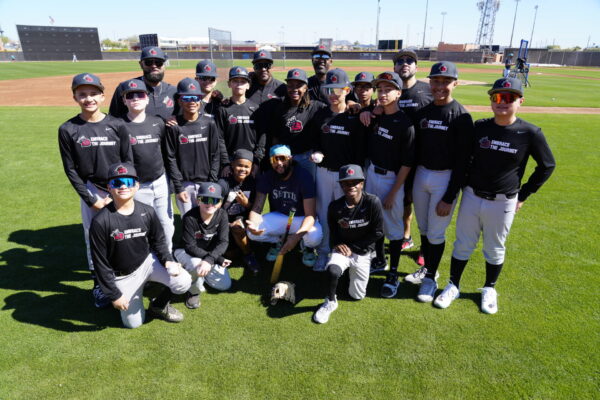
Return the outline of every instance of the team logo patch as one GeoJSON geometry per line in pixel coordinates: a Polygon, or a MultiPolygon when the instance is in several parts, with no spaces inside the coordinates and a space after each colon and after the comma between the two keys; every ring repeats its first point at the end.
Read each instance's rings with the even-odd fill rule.
{"type": "Polygon", "coordinates": [[[294,71],[293,74],[293,76],[297,77],[300,76],[300,72],[298,71],[294,71]]]}
{"type": "Polygon", "coordinates": [[[331,77],[331,82],[335,83],[339,81],[338,80],[337,75],[336,77],[335,75],[331,77]]]}
{"type": "Polygon", "coordinates": [[[124,240],[125,236],[123,232],[119,231],[119,229],[114,229],[116,230],[112,231],[110,236],[116,241],[120,241],[124,240]]]}
{"type": "Polygon", "coordinates": [[[260,52],[259,55],[261,57],[265,57],[265,53],[264,52],[260,52]]]}
{"type": "Polygon", "coordinates": [[[192,90],[196,90],[196,88],[195,84],[191,83],[188,85],[188,89],[192,90]]]}
{"type": "Polygon", "coordinates": [[[211,193],[215,193],[216,189],[215,187],[211,185],[211,186],[208,187],[208,191],[211,193]]]}
{"type": "Polygon", "coordinates": [[[204,67],[204,71],[209,72],[212,70],[211,66],[209,65],[205,65],[204,67]]]}
{"type": "Polygon", "coordinates": [[[322,128],[322,132],[325,133],[329,133],[330,131],[330,126],[328,125],[323,125],[322,128]]]}
{"type": "Polygon", "coordinates": [[[508,88],[510,88],[512,86],[510,82],[509,81],[505,81],[503,84],[503,87],[508,88]]]}
{"type": "Polygon", "coordinates": [[[428,126],[428,121],[426,119],[422,119],[420,122],[420,128],[422,129],[426,129],[428,126]]]}
{"type": "Polygon", "coordinates": [[[275,97],[276,96],[274,96],[270,93],[266,96],[270,99],[271,99],[275,97]]]}
{"type": "Polygon", "coordinates": [[[87,74],[82,78],[86,81],[89,82],[93,82],[93,78],[89,75],[87,74]]]}
{"type": "Polygon", "coordinates": [[[204,235],[202,231],[198,231],[194,233],[194,238],[198,240],[200,240],[204,238],[204,235]]]}
{"type": "Polygon", "coordinates": [[[343,218],[337,221],[339,225],[342,229],[348,229],[349,227],[349,223],[347,219],[345,218],[343,218]]]}
{"type": "Polygon", "coordinates": [[[393,78],[393,76],[389,73],[383,73],[378,76],[378,79],[388,80],[392,80],[393,78]]]}
{"type": "Polygon", "coordinates": [[[130,81],[128,84],[128,87],[131,88],[137,88],[138,86],[134,81],[130,81]]]}
{"type": "Polygon", "coordinates": [[[359,79],[363,80],[366,79],[366,75],[363,73],[361,73],[359,77],[359,79]]]}
{"type": "Polygon", "coordinates": [[[242,72],[240,68],[237,68],[236,71],[237,74],[241,74],[242,72]]]}
{"type": "Polygon", "coordinates": [[[491,145],[491,142],[487,136],[485,137],[484,137],[479,140],[480,148],[487,149],[489,149],[491,145]]]}
{"type": "Polygon", "coordinates": [[[323,45],[319,45],[319,49],[323,49],[326,47],[323,45]]]}
{"type": "Polygon", "coordinates": [[[172,108],[174,106],[173,99],[172,99],[168,96],[164,98],[163,102],[166,106],[168,108],[172,108]]]}
{"type": "Polygon", "coordinates": [[[237,124],[238,120],[237,117],[233,116],[230,116],[229,119],[229,123],[232,124],[237,124]]]}
{"type": "Polygon", "coordinates": [[[346,172],[347,172],[347,175],[351,176],[355,174],[355,172],[352,168],[348,168],[346,172]]]}
{"type": "Polygon", "coordinates": [[[440,67],[440,71],[442,72],[446,72],[447,71],[447,67],[443,65],[440,67]]]}
{"type": "Polygon", "coordinates": [[[180,136],[179,134],[179,140],[180,144],[187,144],[189,141],[187,137],[185,135],[181,134],[180,136]]]}
{"type": "Polygon", "coordinates": [[[127,174],[128,172],[127,168],[121,165],[116,169],[117,174],[122,175],[127,174]]]}
{"type": "Polygon", "coordinates": [[[81,145],[81,147],[89,147],[91,146],[91,142],[87,137],[83,136],[77,140],[77,143],[81,145]]]}
{"type": "Polygon", "coordinates": [[[132,145],[136,145],[137,143],[138,142],[136,137],[130,137],[130,144],[132,145]]]}
{"type": "Polygon", "coordinates": [[[157,55],[157,51],[153,49],[152,49],[148,52],[152,55],[157,55]]]}
{"type": "Polygon", "coordinates": [[[302,132],[303,128],[303,124],[302,121],[297,120],[293,119],[295,120],[288,121],[287,125],[291,133],[297,133],[302,132]]]}

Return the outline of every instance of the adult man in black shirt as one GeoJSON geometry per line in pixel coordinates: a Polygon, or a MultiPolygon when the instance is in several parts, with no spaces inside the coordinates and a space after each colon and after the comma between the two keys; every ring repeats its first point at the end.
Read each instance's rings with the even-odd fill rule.
{"type": "Polygon", "coordinates": [[[93,219],[90,231],[90,238],[94,263],[99,283],[102,291],[120,312],[123,325],[129,328],[136,328],[143,324],[145,317],[143,301],[143,288],[146,281],[155,281],[167,286],[158,297],[151,302],[149,312],[156,316],[171,322],[181,322],[183,315],[169,304],[172,294],[182,294],[191,286],[191,277],[173,258],[168,248],[162,227],[153,208],[135,200],[134,196],[139,186],[136,170],[131,163],[117,163],[110,166],[108,173],[108,186],[113,202],[108,205],[93,219]]]}
{"type": "MultiPolygon", "coordinates": [[[[176,88],[168,83],[163,81],[165,69],[166,54],[158,47],[151,46],[142,49],[141,55],[139,63],[144,75],[134,79],[143,80],[147,87],[149,98],[149,103],[146,110],[147,114],[159,116],[166,120],[177,113],[177,109],[175,101],[176,88]]],[[[129,111],[123,101],[123,95],[121,89],[122,82],[117,87],[112,98],[109,111],[110,114],[116,117],[122,117],[129,111]]]]}
{"type": "Polygon", "coordinates": [[[339,171],[339,183],[345,195],[330,203],[327,218],[330,232],[330,244],[333,251],[327,263],[327,269],[330,283],[328,296],[312,318],[318,323],[327,323],[330,315],[338,306],[336,293],[339,280],[345,270],[349,269],[350,278],[349,293],[353,299],[360,300],[365,297],[370,271],[370,263],[374,253],[376,241],[383,237],[383,223],[381,203],[377,197],[363,191],[364,179],[362,168],[358,165],[349,164],[341,167],[339,171]]]}
{"type": "Polygon", "coordinates": [[[286,88],[284,83],[274,78],[271,73],[271,69],[273,65],[273,58],[271,52],[267,50],[259,50],[254,53],[252,64],[254,72],[251,74],[251,83],[250,88],[246,95],[248,99],[259,105],[270,99],[276,98],[283,99],[286,93],[286,88]]]}
{"type": "Polygon", "coordinates": [[[517,117],[517,110],[523,102],[523,93],[521,80],[513,78],[501,78],[496,81],[490,91],[493,118],[479,120],[475,122],[472,146],[471,162],[467,170],[467,185],[463,193],[456,223],[456,240],[451,261],[450,282],[433,303],[440,308],[447,308],[459,295],[460,279],[470,256],[474,250],[481,234],[483,234],[483,252],[486,262],[486,279],[482,290],[481,311],[490,314],[496,313],[498,309],[495,285],[504,263],[505,243],[515,215],[529,196],[537,191],[551,175],[555,167],[555,161],[552,153],[540,128],[517,117]],[[520,185],[530,156],[536,161],[537,166],[525,184],[520,185]]]}
{"type": "Polygon", "coordinates": [[[319,44],[312,50],[311,57],[312,63],[315,75],[308,78],[308,90],[311,100],[318,100],[328,105],[328,96],[325,89],[322,87],[325,82],[327,72],[328,72],[331,67],[333,61],[331,49],[327,46],[323,44],[319,44]]]}

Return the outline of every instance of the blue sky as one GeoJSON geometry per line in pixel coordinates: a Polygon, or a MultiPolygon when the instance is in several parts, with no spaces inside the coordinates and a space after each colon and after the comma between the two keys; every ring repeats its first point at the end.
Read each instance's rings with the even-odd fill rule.
{"type": "MultiPolygon", "coordinates": [[[[280,42],[284,36],[286,43],[303,44],[312,43],[322,36],[373,44],[375,35],[377,1],[320,1],[308,0],[298,1],[240,1],[236,0],[193,2],[176,0],[164,1],[125,1],[108,0],[89,2],[60,0],[48,1],[0,0],[0,25],[8,37],[18,39],[16,24],[49,25],[49,15],[55,19],[55,26],[74,26],[97,27],[101,38],[117,38],[144,33],[157,33],[161,36],[172,37],[207,36],[207,27],[212,27],[232,31],[234,40],[255,40],[261,42],[280,42]]],[[[516,47],[521,38],[529,39],[534,15],[534,6],[539,5],[533,40],[534,47],[555,44],[565,47],[579,46],[584,47],[586,43],[600,45],[600,0],[521,0],[518,4],[518,11],[513,43],[516,47]]],[[[446,12],[443,40],[450,43],[472,43],[475,39],[479,14],[476,4],[478,0],[430,0],[425,40],[425,45],[437,45],[441,34],[442,12],[446,12]]],[[[426,0],[381,0],[380,39],[404,39],[407,45],[421,45],[423,36],[426,0]]],[[[509,45],[515,8],[515,0],[501,0],[495,25],[494,44],[509,45]]]]}

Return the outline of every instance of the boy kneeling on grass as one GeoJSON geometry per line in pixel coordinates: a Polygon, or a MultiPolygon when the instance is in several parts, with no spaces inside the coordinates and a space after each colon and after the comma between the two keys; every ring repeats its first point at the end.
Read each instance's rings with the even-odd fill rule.
{"type": "Polygon", "coordinates": [[[191,277],[171,256],[162,226],[153,208],[133,198],[139,187],[137,172],[131,163],[116,163],[109,166],[108,179],[108,190],[113,201],[105,206],[93,219],[90,229],[91,252],[100,288],[112,303],[113,307],[120,311],[123,324],[128,328],[137,328],[143,324],[145,317],[143,302],[143,288],[146,281],[155,281],[167,286],[151,303],[148,311],[155,316],[170,322],[181,322],[184,315],[169,304],[172,294],[184,294],[191,286],[191,277]]]}
{"type": "Polygon", "coordinates": [[[220,291],[228,290],[231,286],[231,279],[226,267],[230,265],[232,261],[222,258],[228,246],[229,226],[227,214],[221,207],[222,203],[222,188],[218,183],[203,182],[198,185],[197,197],[198,207],[193,208],[183,216],[183,230],[181,248],[175,250],[174,255],[192,275],[192,285],[186,295],[185,306],[191,309],[200,307],[200,292],[204,291],[204,281],[213,288],[220,291]]]}

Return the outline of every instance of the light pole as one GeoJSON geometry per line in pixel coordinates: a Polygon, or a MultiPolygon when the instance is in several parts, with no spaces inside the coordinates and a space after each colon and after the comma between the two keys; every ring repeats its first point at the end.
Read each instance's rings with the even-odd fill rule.
{"type": "Polygon", "coordinates": [[[380,11],[380,0],[377,0],[377,11],[376,28],[376,32],[375,43],[376,49],[378,49],[379,35],[379,29],[380,11]]]}
{"type": "Polygon", "coordinates": [[[534,11],[535,9],[534,18],[532,29],[530,39],[529,44],[530,48],[533,44],[532,40],[535,26],[537,15],[537,11],[539,6],[535,4],[534,11]]]}
{"type": "Polygon", "coordinates": [[[520,0],[515,0],[516,4],[514,17],[513,22],[513,26],[512,28],[510,41],[509,48],[512,48],[512,44],[514,32],[516,20],[518,7],[518,4],[520,0]]]}
{"type": "Polygon", "coordinates": [[[286,68],[286,59],[285,40],[285,35],[284,26],[281,26],[282,32],[281,30],[282,36],[283,55],[283,66],[285,70],[286,68]]]}
{"type": "Polygon", "coordinates": [[[440,42],[443,42],[443,38],[444,28],[445,17],[447,14],[447,12],[443,11],[445,12],[441,12],[442,17],[441,34],[440,38],[440,42]]]}
{"type": "Polygon", "coordinates": [[[426,4],[425,17],[423,33],[422,46],[423,49],[425,46],[425,40],[427,24],[428,5],[428,0],[426,2],[426,4]]]}

